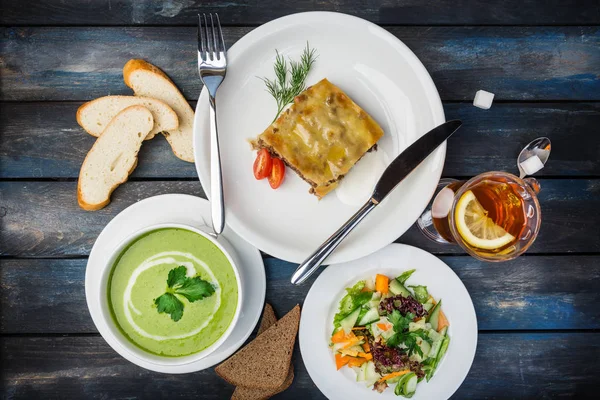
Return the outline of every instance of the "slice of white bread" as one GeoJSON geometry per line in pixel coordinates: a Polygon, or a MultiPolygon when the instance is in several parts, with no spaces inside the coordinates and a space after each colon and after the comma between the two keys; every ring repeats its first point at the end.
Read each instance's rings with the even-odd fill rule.
{"type": "Polygon", "coordinates": [[[135,105],[125,109],[116,115],[99,137],[87,155],[80,170],[77,192],[78,202],[81,208],[92,211],[105,207],[110,201],[110,195],[115,188],[126,181],[129,175],[135,168],[137,164],[137,156],[144,139],[152,129],[154,125],[152,113],[143,106],[135,105]]]}
{"type": "Polygon", "coordinates": [[[154,120],[154,127],[144,140],[150,140],[159,132],[178,129],[179,121],[177,115],[174,110],[165,103],[159,100],[147,97],[135,96],[105,96],[85,103],[79,107],[76,117],[79,125],[88,133],[93,136],[97,137],[101,134],[112,119],[122,110],[133,105],[140,105],[145,107],[152,113],[154,120]]]}
{"type": "Polygon", "coordinates": [[[185,161],[194,162],[192,133],[193,129],[194,112],[185,98],[174,84],[163,71],[151,64],[143,60],[137,59],[132,59],[125,64],[123,71],[125,84],[134,90],[136,96],[144,96],[154,98],[162,101],[166,103],[176,112],[179,119],[179,128],[168,130],[163,133],[171,146],[174,153],[177,157],[185,161]]]}

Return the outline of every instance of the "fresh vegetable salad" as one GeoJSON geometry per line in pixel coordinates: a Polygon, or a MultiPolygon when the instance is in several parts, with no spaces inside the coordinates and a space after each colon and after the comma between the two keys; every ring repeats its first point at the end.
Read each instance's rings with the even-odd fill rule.
{"type": "Polygon", "coordinates": [[[441,308],[443,301],[434,299],[428,292],[426,286],[408,286],[407,281],[415,270],[413,269],[393,278],[378,274],[373,278],[357,282],[353,287],[346,289],[347,293],[340,302],[339,310],[333,321],[334,327],[330,346],[334,354],[337,370],[347,366],[355,371],[358,381],[381,393],[389,386],[393,386],[395,395],[411,398],[416,391],[418,383],[424,379],[428,381],[434,376],[436,370],[448,347],[450,339],[447,332],[449,323],[441,308]]]}

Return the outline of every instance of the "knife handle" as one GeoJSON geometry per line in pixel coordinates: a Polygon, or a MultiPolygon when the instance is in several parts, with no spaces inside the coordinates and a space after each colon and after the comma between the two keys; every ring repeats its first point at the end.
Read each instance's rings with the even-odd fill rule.
{"type": "Polygon", "coordinates": [[[377,204],[370,198],[346,223],[331,236],[312,254],[303,262],[299,266],[291,278],[291,283],[298,285],[302,283],[312,275],[325,260],[339,245],[354,228],[374,209],[377,204]]]}

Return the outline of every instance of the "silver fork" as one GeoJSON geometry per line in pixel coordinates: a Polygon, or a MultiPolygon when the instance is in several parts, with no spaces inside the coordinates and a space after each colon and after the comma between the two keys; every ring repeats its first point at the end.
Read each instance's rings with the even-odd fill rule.
{"type": "Polygon", "coordinates": [[[198,14],[198,68],[201,79],[209,94],[210,112],[211,158],[211,183],[210,187],[212,224],[214,232],[217,236],[222,233],[225,223],[225,218],[222,175],[216,113],[216,102],[215,98],[217,90],[225,78],[227,65],[225,44],[218,15],[209,14],[209,18],[204,14],[198,14]]]}

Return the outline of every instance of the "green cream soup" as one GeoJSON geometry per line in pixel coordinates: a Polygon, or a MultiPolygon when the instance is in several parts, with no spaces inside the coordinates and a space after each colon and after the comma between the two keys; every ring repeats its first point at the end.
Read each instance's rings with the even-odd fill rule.
{"type": "Polygon", "coordinates": [[[175,357],[189,355],[200,351],[210,346],[222,336],[232,322],[238,304],[238,289],[236,277],[232,266],[222,251],[208,239],[194,232],[183,229],[167,228],[150,232],[137,239],[122,252],[113,267],[108,286],[108,297],[112,315],[123,334],[133,343],[144,350],[158,355],[175,357]],[[173,294],[183,306],[183,313],[176,322],[167,311],[160,314],[155,300],[170,290],[167,283],[170,271],[181,266],[186,268],[184,279],[199,277],[210,284],[214,290],[209,296],[192,302],[180,294],[173,294]]]}

